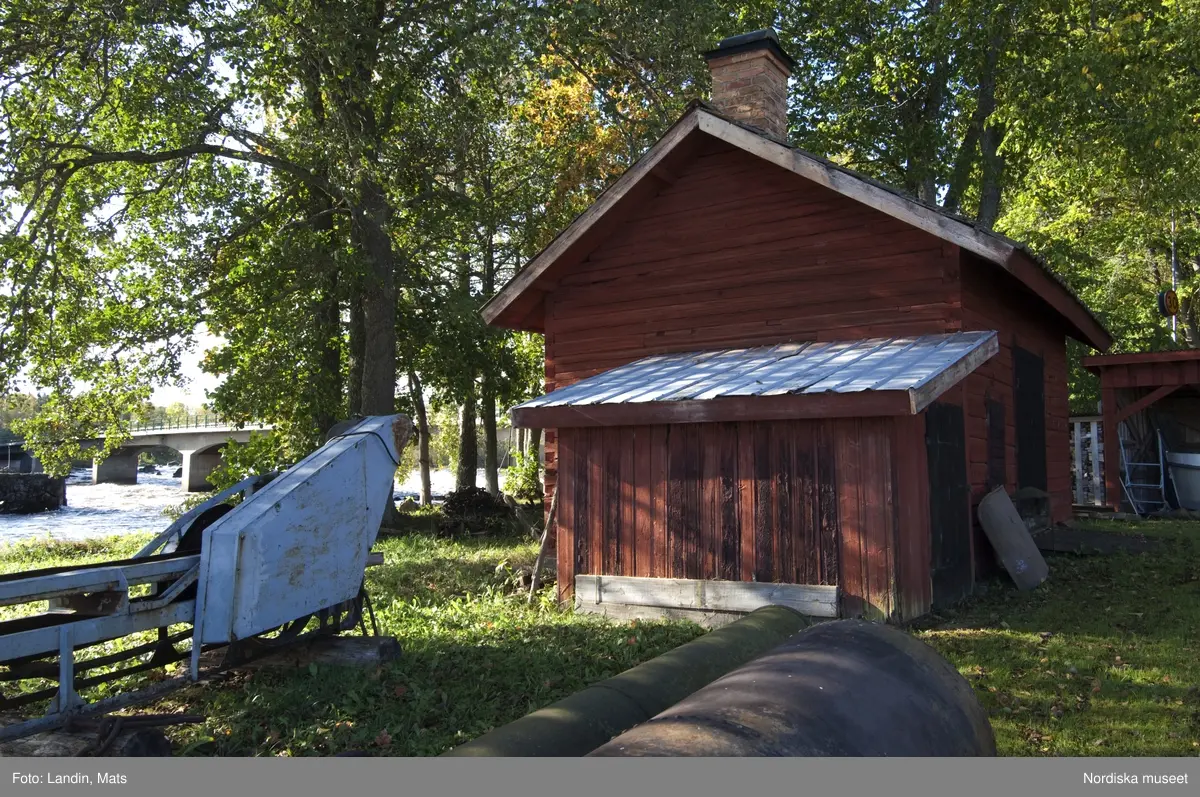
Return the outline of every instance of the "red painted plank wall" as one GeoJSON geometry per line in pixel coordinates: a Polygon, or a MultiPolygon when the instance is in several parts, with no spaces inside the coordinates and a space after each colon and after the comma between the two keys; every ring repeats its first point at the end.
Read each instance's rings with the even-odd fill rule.
{"type": "MultiPolygon", "coordinates": [[[[790,340],[841,339],[953,331],[961,327],[958,248],[748,154],[715,142],[678,172],[677,178],[562,278],[546,300],[545,327],[547,391],[654,353],[770,344],[790,340]]],[[[547,496],[555,483],[555,441],[553,432],[546,434],[547,496]]]]}
{"type": "MultiPolygon", "coordinates": [[[[971,254],[963,253],[963,325],[966,330],[993,329],[999,332],[1000,352],[965,380],[968,447],[972,492],[972,516],[976,524],[975,508],[987,489],[987,433],[985,403],[989,398],[1003,403],[1005,414],[1005,446],[1006,486],[1011,492],[1017,488],[1016,434],[1013,394],[1013,345],[1042,356],[1045,378],[1047,489],[1051,497],[1052,515],[1057,522],[1071,518],[1071,484],[1069,454],[1069,405],[1067,381],[1066,331],[1032,295],[1021,291],[1007,275],[995,266],[978,260],[971,254]]],[[[975,550],[984,555],[990,550],[984,537],[977,530],[975,550]]]]}
{"type": "Polygon", "coordinates": [[[832,421],[798,421],[559,429],[558,584],[562,600],[570,596],[577,573],[841,585],[844,616],[888,617],[901,610],[923,613],[929,602],[920,590],[920,574],[910,573],[918,585],[911,595],[897,597],[897,560],[928,559],[928,529],[919,522],[925,495],[902,510],[892,458],[897,451],[895,423],[890,419],[847,419],[832,421]]]}

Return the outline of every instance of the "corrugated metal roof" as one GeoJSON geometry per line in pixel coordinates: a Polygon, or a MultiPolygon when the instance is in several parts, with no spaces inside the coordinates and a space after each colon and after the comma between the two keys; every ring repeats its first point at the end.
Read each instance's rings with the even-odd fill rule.
{"type": "Polygon", "coordinates": [[[997,333],[992,330],[897,338],[886,338],[833,342],[788,343],[764,347],[656,355],[610,370],[521,404],[516,409],[543,407],[702,400],[742,396],[764,396],[875,391],[918,391],[970,357],[977,361],[959,376],[959,380],[997,351],[997,333]]]}

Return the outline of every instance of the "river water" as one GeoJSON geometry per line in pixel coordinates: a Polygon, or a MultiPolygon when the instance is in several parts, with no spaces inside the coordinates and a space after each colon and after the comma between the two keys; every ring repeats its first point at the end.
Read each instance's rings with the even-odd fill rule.
{"type": "MultiPolygon", "coordinates": [[[[137,485],[91,484],[91,469],[73,471],[67,481],[67,506],[57,511],[25,515],[0,515],[0,545],[21,540],[50,538],[63,540],[80,539],[141,532],[159,532],[172,522],[163,513],[167,508],[181,504],[188,495],[181,490],[181,479],[172,477],[175,467],[162,466],[156,474],[139,473],[137,485]]],[[[432,491],[436,500],[454,488],[454,474],[449,471],[434,471],[431,475],[432,491]]],[[[407,479],[396,484],[397,497],[418,496],[420,485],[419,474],[415,472],[407,479]]],[[[477,484],[484,485],[484,474],[480,469],[477,484]]]]}

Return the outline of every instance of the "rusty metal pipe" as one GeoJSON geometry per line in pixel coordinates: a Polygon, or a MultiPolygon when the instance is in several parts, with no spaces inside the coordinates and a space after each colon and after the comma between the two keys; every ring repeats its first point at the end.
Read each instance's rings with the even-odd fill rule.
{"type": "Polygon", "coordinates": [[[740,619],[611,678],[602,681],[451,750],[445,756],[518,756],[523,757],[582,756],[617,735],[641,723],[722,675],[775,646],[809,624],[807,617],[779,605],[757,610],[740,619]]]}
{"type": "Polygon", "coordinates": [[[969,683],[938,653],[909,634],[887,626],[853,620],[817,624],[756,659],[709,684],[667,710],[589,753],[597,757],[653,756],[996,756],[993,730],[969,683]]]}

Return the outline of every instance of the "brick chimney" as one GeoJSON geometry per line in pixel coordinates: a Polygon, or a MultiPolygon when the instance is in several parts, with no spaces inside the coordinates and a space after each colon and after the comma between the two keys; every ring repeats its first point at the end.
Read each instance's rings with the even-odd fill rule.
{"type": "Polygon", "coordinates": [[[765,29],[721,40],[715,49],[704,53],[712,75],[712,104],[721,112],[738,121],[758,128],[773,138],[787,143],[787,82],[795,61],[782,50],[775,30],[765,29]]]}

